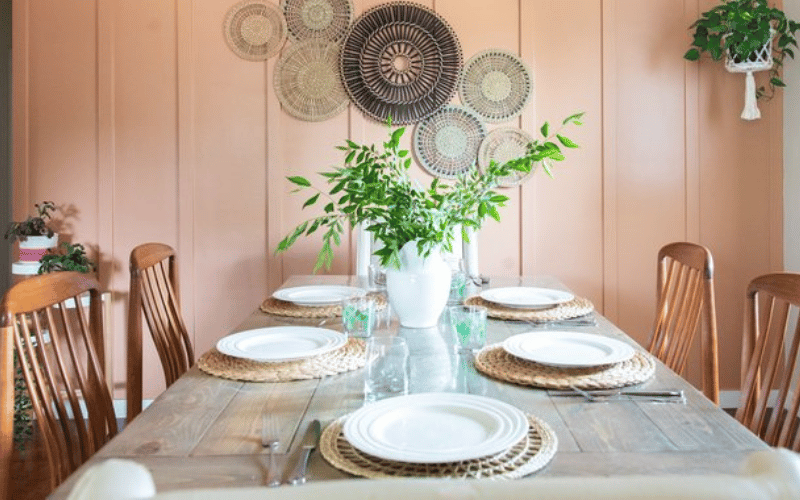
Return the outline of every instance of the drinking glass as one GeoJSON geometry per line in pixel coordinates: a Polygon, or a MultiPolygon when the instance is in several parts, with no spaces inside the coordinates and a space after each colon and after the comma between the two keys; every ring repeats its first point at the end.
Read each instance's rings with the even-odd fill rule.
{"type": "Polygon", "coordinates": [[[373,298],[361,295],[362,296],[353,296],[346,298],[342,301],[342,314],[343,330],[349,337],[366,338],[371,337],[376,317],[376,304],[373,298]]]}
{"type": "Polygon", "coordinates": [[[464,263],[462,259],[452,256],[445,257],[445,259],[451,271],[451,277],[450,294],[448,300],[449,303],[456,304],[460,304],[464,299],[467,294],[467,286],[468,282],[467,275],[464,269],[464,263]]]}
{"type": "Polygon", "coordinates": [[[457,351],[464,352],[473,352],[484,347],[486,342],[486,333],[487,309],[481,306],[467,305],[456,305],[449,308],[451,327],[454,338],[454,345],[457,351]]]}
{"type": "Polygon", "coordinates": [[[364,386],[365,402],[373,402],[390,397],[408,394],[408,382],[409,352],[408,347],[404,339],[397,337],[372,337],[367,342],[367,356],[365,380],[364,386]]]}

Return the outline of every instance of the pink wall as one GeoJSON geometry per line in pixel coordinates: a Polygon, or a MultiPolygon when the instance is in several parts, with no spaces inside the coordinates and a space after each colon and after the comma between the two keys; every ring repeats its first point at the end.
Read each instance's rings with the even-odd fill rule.
{"type": "MultiPolygon", "coordinates": [[[[54,2],[43,0],[14,0],[14,217],[23,217],[36,200],[53,199],[78,211],[67,223],[73,240],[98,246],[102,263],[100,278],[114,293],[112,354],[117,387],[124,387],[127,257],[135,244],[162,240],[179,251],[183,310],[200,354],[234,327],[289,275],[310,272],[318,242],[302,241],[288,254],[277,258],[272,251],[286,232],[309,214],[298,211],[303,199],[289,195],[286,174],[310,175],[341,160],[334,147],[346,138],[368,142],[383,141],[385,129],[353,108],[320,124],[300,121],[283,112],[271,87],[275,58],[260,64],[239,59],[226,47],[220,25],[233,0],[169,1],[162,0],[54,2]]],[[[744,78],[726,73],[718,63],[685,63],[681,58],[689,42],[687,27],[713,0],[428,0],[422,3],[442,14],[459,34],[465,58],[490,47],[518,52],[535,73],[535,98],[520,118],[508,123],[534,132],[544,120],[559,120],[576,109],[586,111],[585,125],[570,134],[580,145],[557,170],[555,180],[539,175],[508,193],[512,200],[500,223],[487,224],[481,235],[481,270],[488,274],[553,274],[584,296],[641,343],[648,338],[653,313],[656,251],[665,243],[680,239],[706,244],[716,256],[723,388],[737,388],[743,294],[747,281],[758,274],[781,268],[782,117],[780,97],[760,107],[764,118],[753,123],[740,121],[744,78]]],[[[163,385],[154,353],[147,343],[146,397],[156,395],[163,385]]],[[[338,251],[333,273],[347,273],[353,266],[352,245],[346,240],[338,251]]],[[[356,13],[383,2],[355,0],[356,13]]]]}

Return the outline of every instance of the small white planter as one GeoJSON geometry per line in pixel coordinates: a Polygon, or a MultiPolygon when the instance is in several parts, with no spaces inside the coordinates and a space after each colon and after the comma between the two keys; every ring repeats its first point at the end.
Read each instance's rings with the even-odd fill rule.
{"type": "Polygon", "coordinates": [[[408,328],[428,328],[436,326],[449,297],[451,272],[437,248],[427,258],[423,258],[417,253],[416,240],[404,245],[400,252],[401,270],[387,269],[386,276],[387,294],[390,305],[398,316],[401,326],[408,328]]]}
{"type": "Polygon", "coordinates": [[[48,249],[55,248],[58,243],[58,235],[56,232],[52,237],[42,236],[29,236],[24,240],[20,240],[19,245],[19,262],[38,262],[48,249]]]}

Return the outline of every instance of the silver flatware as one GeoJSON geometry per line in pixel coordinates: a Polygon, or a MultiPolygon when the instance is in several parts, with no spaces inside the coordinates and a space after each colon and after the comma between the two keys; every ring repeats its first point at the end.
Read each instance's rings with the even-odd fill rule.
{"type": "Polygon", "coordinates": [[[317,447],[321,433],[321,424],[319,420],[313,420],[305,433],[301,444],[302,452],[292,472],[289,476],[289,484],[296,485],[305,483],[309,457],[312,451],[317,447]]]}
{"type": "Polygon", "coordinates": [[[263,416],[261,440],[262,447],[268,450],[268,464],[267,475],[265,481],[266,486],[273,487],[279,486],[281,483],[280,479],[276,473],[275,466],[275,459],[274,455],[279,447],[280,443],[276,436],[276,432],[273,417],[266,414],[263,416]]]}
{"type": "Polygon", "coordinates": [[[573,386],[567,391],[550,391],[548,395],[559,397],[581,397],[590,402],[603,402],[607,401],[618,400],[622,397],[633,398],[641,400],[660,402],[685,402],[685,396],[683,390],[662,390],[646,391],[624,390],[586,390],[573,386]]]}

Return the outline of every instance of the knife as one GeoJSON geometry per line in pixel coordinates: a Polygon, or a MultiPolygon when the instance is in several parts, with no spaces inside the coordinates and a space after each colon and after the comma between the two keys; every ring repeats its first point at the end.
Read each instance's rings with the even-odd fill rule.
{"type": "Polygon", "coordinates": [[[301,454],[293,470],[289,476],[289,484],[294,485],[305,484],[308,462],[311,453],[317,446],[321,432],[321,424],[319,420],[313,420],[307,429],[300,445],[302,449],[301,454]]]}
{"type": "MultiPolygon", "coordinates": [[[[591,395],[600,397],[607,396],[616,396],[620,395],[624,396],[655,397],[677,398],[683,396],[683,391],[677,390],[651,391],[611,391],[607,390],[595,391],[590,390],[588,391],[584,391],[591,395]]],[[[575,391],[570,390],[568,391],[549,391],[549,396],[565,396],[569,397],[574,396],[579,397],[583,395],[575,391]]]]}

